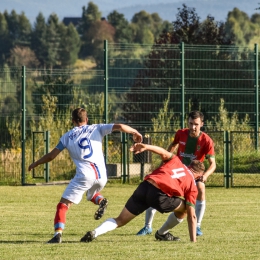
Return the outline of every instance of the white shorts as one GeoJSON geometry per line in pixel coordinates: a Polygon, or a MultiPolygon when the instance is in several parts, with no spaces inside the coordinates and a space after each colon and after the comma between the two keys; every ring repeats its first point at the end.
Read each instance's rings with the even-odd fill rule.
{"type": "Polygon", "coordinates": [[[75,176],[70,182],[64,192],[62,196],[62,198],[64,198],[74,203],[75,204],[79,204],[79,203],[82,199],[84,193],[87,192],[87,200],[90,201],[96,193],[102,190],[106,184],[107,182],[107,176],[103,174],[102,178],[96,179],[91,178],[91,179],[81,174],[80,177],[77,173],[75,176]]]}

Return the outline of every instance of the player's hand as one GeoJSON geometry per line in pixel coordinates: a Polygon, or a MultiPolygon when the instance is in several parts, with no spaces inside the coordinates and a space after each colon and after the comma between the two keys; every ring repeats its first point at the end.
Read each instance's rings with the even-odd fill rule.
{"type": "Polygon", "coordinates": [[[37,166],[35,163],[33,163],[28,167],[28,171],[30,171],[37,166]]]}
{"type": "Polygon", "coordinates": [[[145,144],[141,143],[136,143],[130,147],[130,151],[134,152],[134,154],[137,154],[142,152],[146,150],[145,144]]]}
{"type": "Polygon", "coordinates": [[[205,175],[203,175],[200,177],[200,181],[203,182],[203,183],[207,181],[207,176],[205,175]]]}
{"type": "Polygon", "coordinates": [[[142,135],[138,132],[134,132],[133,135],[133,141],[136,143],[141,143],[143,139],[142,135]]]}

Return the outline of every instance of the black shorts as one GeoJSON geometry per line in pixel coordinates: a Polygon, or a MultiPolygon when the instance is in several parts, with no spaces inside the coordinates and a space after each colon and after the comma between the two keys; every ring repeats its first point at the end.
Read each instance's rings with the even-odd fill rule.
{"type": "Polygon", "coordinates": [[[137,216],[138,215],[142,213],[147,209],[151,207],[162,213],[172,212],[174,209],[180,205],[182,200],[180,198],[176,197],[170,197],[157,188],[153,185],[146,181],[143,181],[137,188],[129,199],[125,205],[125,206],[129,212],[137,216]]]}

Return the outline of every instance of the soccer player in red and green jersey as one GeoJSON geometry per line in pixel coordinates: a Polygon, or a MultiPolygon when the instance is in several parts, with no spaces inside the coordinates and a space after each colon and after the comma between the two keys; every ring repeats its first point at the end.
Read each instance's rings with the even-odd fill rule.
{"type": "MultiPolygon", "coordinates": [[[[90,242],[99,236],[115,229],[123,226],[150,207],[157,209],[161,213],[166,213],[170,212],[170,219],[175,221],[170,222],[175,226],[183,221],[183,220],[187,215],[188,228],[191,242],[196,242],[196,224],[195,203],[198,192],[195,181],[196,179],[201,177],[205,169],[204,164],[198,160],[193,160],[188,167],[183,164],[178,157],[162,148],[157,146],[140,143],[136,143],[129,149],[136,154],[146,151],[150,151],[159,155],[160,155],[163,162],[161,166],[156,169],[150,174],[145,177],[144,181],[140,184],[126,203],[125,206],[118,217],[108,219],[92,231],[88,231],[81,239],[81,242],[90,242]]],[[[173,236],[164,224],[163,227],[155,233],[155,239],[162,241],[179,241],[180,238],[173,236]]]]}
{"type": "MultiPolygon", "coordinates": [[[[198,191],[198,194],[196,202],[197,230],[197,236],[201,236],[203,234],[201,231],[201,224],[205,211],[206,206],[205,191],[205,183],[210,175],[215,171],[216,167],[215,157],[214,150],[214,144],[211,138],[205,133],[200,131],[203,125],[204,115],[199,111],[190,111],[188,119],[188,128],[182,129],[177,131],[173,141],[168,148],[168,151],[173,152],[177,152],[177,156],[181,159],[182,163],[188,166],[192,160],[198,160],[203,162],[206,157],[209,163],[209,167],[204,173],[202,177],[196,182],[198,191]]],[[[157,210],[150,208],[146,211],[145,222],[145,227],[140,230],[136,235],[146,235],[152,233],[152,223],[154,215],[157,210]]]]}

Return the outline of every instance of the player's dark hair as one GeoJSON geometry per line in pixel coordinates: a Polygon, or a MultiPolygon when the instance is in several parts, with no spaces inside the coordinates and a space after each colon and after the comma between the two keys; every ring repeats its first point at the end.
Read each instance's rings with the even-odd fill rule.
{"type": "Polygon", "coordinates": [[[195,110],[193,112],[192,110],[189,114],[188,118],[190,118],[194,120],[195,119],[200,118],[203,123],[204,119],[204,116],[202,112],[195,110]]]}
{"type": "Polygon", "coordinates": [[[196,172],[201,173],[199,172],[203,172],[205,171],[205,167],[204,163],[199,161],[200,160],[192,160],[189,166],[196,172]]]}
{"type": "Polygon", "coordinates": [[[77,108],[73,110],[72,115],[72,120],[78,123],[82,123],[82,122],[86,121],[87,115],[87,113],[85,109],[81,108],[77,108]]]}

